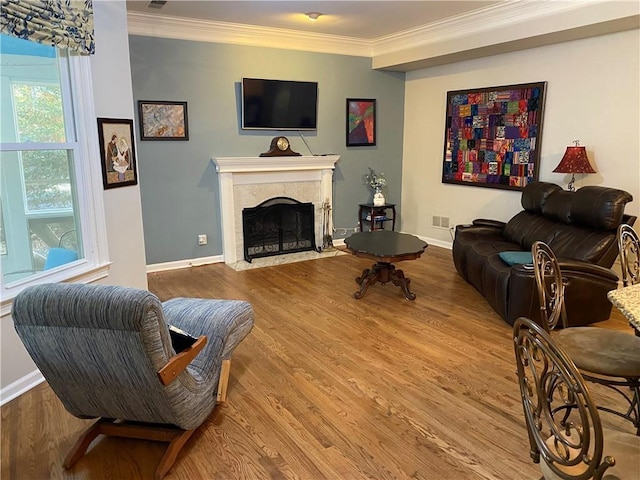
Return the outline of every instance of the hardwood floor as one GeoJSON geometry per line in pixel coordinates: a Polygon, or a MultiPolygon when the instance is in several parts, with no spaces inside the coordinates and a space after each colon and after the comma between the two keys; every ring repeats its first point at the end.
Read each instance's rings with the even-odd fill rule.
{"type": "MultiPolygon", "coordinates": [[[[254,330],[237,349],[232,362],[228,402],[218,407],[191,439],[165,479],[504,479],[540,479],[539,467],[531,462],[516,378],[510,326],[498,317],[479,294],[456,274],[449,251],[430,246],[420,259],[397,264],[409,278],[417,299],[409,302],[393,284],[372,286],[362,300],[354,300],[355,279],[370,262],[348,255],[238,272],[222,264],[149,274],[149,288],[163,300],[179,296],[242,299],[252,302],[256,318],[254,330]]],[[[60,465],[79,434],[90,422],[70,416],[45,383],[2,407],[1,479],[128,479],[151,478],[165,446],[151,442],[111,438],[97,440],[73,469],[65,472],[60,465]]],[[[599,326],[629,330],[625,319],[614,309],[611,319],[599,326]]]]}

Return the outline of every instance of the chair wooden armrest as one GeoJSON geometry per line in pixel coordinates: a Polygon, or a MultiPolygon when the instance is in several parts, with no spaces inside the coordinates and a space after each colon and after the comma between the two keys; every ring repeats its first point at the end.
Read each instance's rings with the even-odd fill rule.
{"type": "Polygon", "coordinates": [[[170,358],[166,365],[165,365],[158,371],[158,375],[163,385],[167,385],[173,381],[187,366],[204,347],[207,342],[207,336],[200,336],[193,345],[170,358]]]}

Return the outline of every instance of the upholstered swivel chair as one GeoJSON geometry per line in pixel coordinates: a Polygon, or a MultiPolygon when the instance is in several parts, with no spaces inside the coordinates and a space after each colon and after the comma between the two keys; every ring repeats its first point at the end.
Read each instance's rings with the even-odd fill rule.
{"type": "Polygon", "coordinates": [[[603,429],[598,411],[591,397],[586,383],[570,357],[541,326],[530,320],[520,317],[514,324],[513,331],[518,380],[530,445],[530,455],[535,463],[539,463],[545,480],[623,479],[627,480],[640,479],[640,437],[626,432],[603,429]]]}
{"type": "Polygon", "coordinates": [[[231,353],[253,327],[253,313],[250,304],[242,301],[177,298],[161,303],[156,296],[144,290],[116,286],[69,284],[45,284],[24,289],[14,300],[13,315],[16,331],[39,369],[67,410],[79,418],[100,418],[80,438],[64,462],[64,467],[69,468],[80,459],[95,437],[101,434],[169,442],[169,446],[156,471],[155,478],[161,479],[172,466],[181,448],[193,433],[209,416],[218,401],[224,401],[231,353]],[[196,337],[195,343],[178,353],[173,348],[168,323],[196,337]]]}
{"type": "Polygon", "coordinates": [[[606,406],[599,406],[600,410],[616,414],[632,422],[640,436],[640,338],[630,333],[595,327],[573,327],[569,328],[564,307],[564,291],[566,282],[562,275],[556,256],[544,242],[534,242],[532,249],[532,253],[543,327],[547,332],[552,333],[553,337],[575,364],[585,379],[608,387],[620,394],[626,406],[624,411],[613,409],[606,406]],[[560,322],[564,328],[554,331],[560,322]]]}
{"type": "Polygon", "coordinates": [[[618,228],[617,235],[622,274],[622,278],[623,286],[628,286],[640,283],[640,239],[634,229],[629,224],[621,224],[618,228]]]}

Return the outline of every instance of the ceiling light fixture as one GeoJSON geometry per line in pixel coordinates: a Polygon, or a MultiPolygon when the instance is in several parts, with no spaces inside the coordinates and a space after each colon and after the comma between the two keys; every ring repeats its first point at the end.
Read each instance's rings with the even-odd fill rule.
{"type": "Polygon", "coordinates": [[[315,21],[323,14],[319,12],[310,12],[305,14],[310,20],[315,21]]]}

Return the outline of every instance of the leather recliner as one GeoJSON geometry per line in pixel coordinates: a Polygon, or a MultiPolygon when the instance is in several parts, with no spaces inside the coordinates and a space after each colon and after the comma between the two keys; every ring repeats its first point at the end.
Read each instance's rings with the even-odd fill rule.
{"type": "Polygon", "coordinates": [[[566,280],[565,305],[570,326],[583,325],[609,319],[612,305],[606,297],[607,292],[618,287],[618,276],[610,269],[618,256],[616,229],[620,223],[634,224],[636,217],[623,214],[625,205],[633,199],[629,193],[618,189],[596,186],[585,186],[574,192],[566,191],[553,183],[535,182],[524,187],[521,200],[523,210],[507,222],[482,219],[474,220],[471,225],[457,225],[453,246],[453,257],[455,266],[460,275],[480,292],[496,312],[511,325],[521,316],[540,322],[540,310],[532,264],[508,264],[500,257],[500,252],[530,251],[533,243],[538,240],[548,244],[559,259],[561,269],[566,280]]]}

